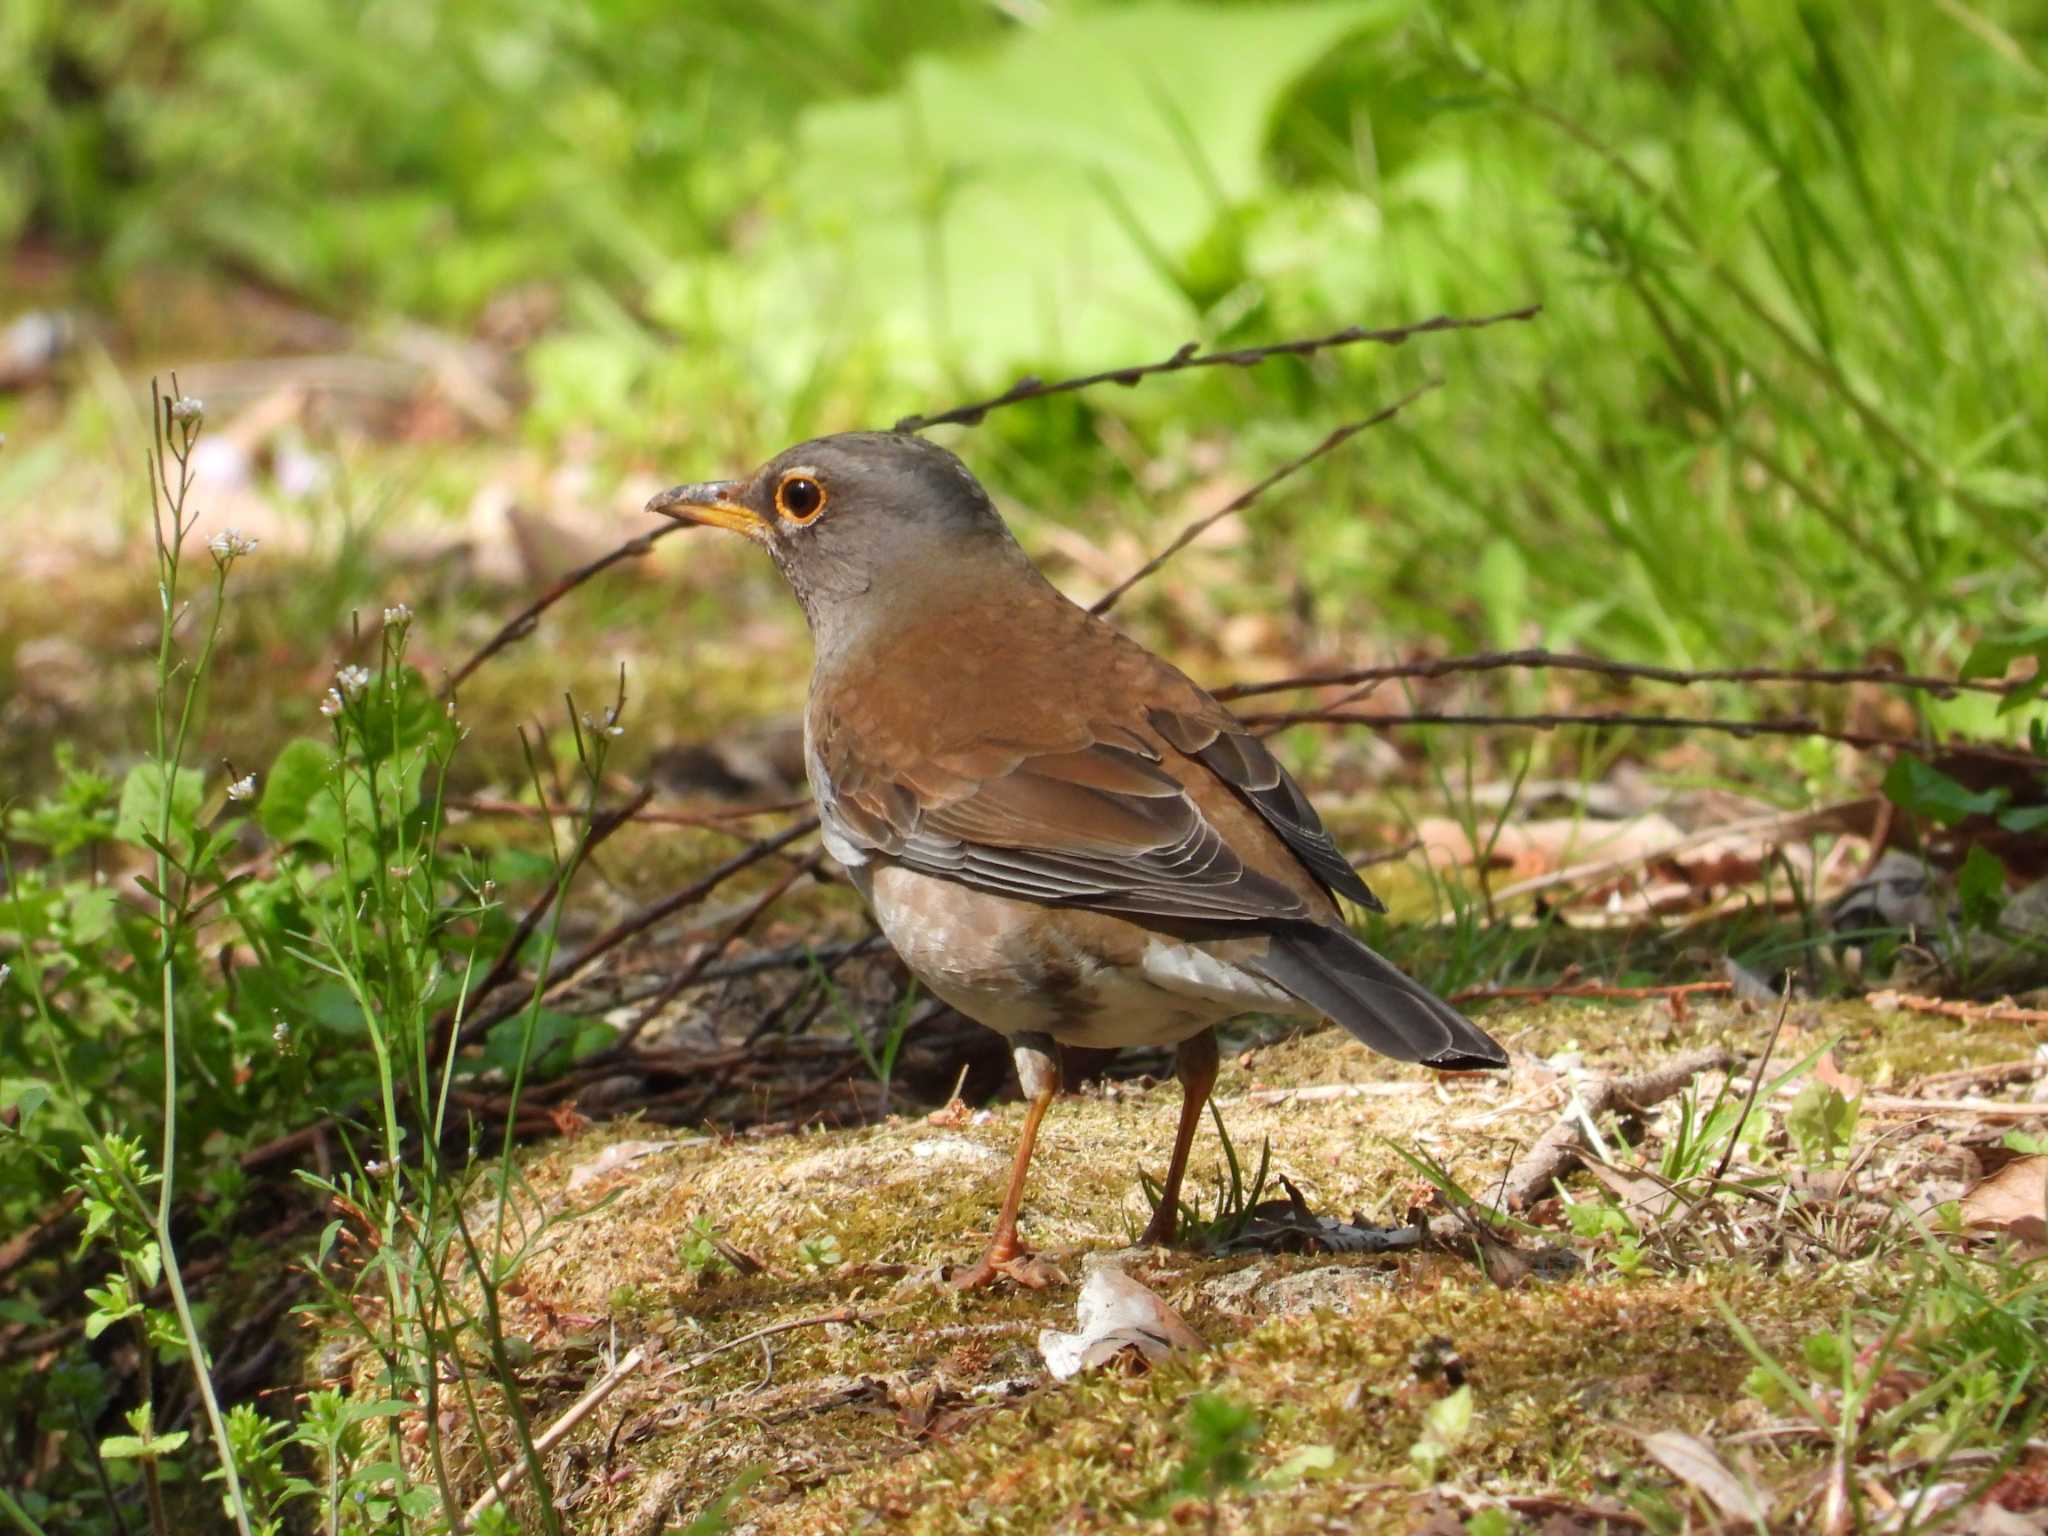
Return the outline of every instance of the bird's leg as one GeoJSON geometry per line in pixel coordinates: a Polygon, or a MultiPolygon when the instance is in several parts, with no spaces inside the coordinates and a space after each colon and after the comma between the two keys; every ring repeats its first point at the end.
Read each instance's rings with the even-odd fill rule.
{"type": "Polygon", "coordinates": [[[953,1277],[952,1283],[961,1290],[976,1289],[1004,1276],[1035,1290],[1060,1280],[1059,1271],[1024,1250],[1018,1236],[1017,1224],[1030,1161],[1040,1125],[1059,1087],[1060,1077],[1056,1044],[1048,1035],[1023,1033],[1013,1038],[1013,1053],[1020,1084],[1029,1102],[1002,1208],[988,1250],[975,1265],[953,1277]]]}
{"type": "Polygon", "coordinates": [[[1191,1145],[1218,1073],[1219,1055],[1215,1030],[1210,1028],[1182,1042],[1177,1049],[1176,1068],[1183,1092],[1179,1124],[1159,1202],[1138,1241],[1140,1245],[1170,1245],[1175,1238],[1179,1209],[1179,1197],[1191,1145]]]}

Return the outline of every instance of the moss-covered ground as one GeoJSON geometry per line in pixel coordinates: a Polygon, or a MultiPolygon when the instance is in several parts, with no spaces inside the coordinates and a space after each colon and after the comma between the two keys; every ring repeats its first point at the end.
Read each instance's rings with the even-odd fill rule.
{"type": "MultiPolygon", "coordinates": [[[[1644,1453],[1644,1435],[1743,1436],[1745,1475],[1780,1491],[1811,1481],[1827,1450],[1810,1431],[1774,1432],[1731,1317],[1773,1356],[1796,1360],[1808,1336],[1901,1295],[1912,1267],[1898,1242],[1846,1243],[1840,1256],[1798,1238],[1634,1269],[1550,1213],[1514,1241],[1576,1252],[1563,1277],[1500,1286],[1453,1241],[1392,1255],[1260,1254],[1220,1258],[1126,1247],[1147,1213],[1137,1175],[1162,1163],[1179,1099],[1173,1083],[1095,1085],[1058,1101],[1041,1142],[1023,1218],[1028,1239],[1072,1278],[1044,1292],[954,1293],[937,1276],[986,1239],[1022,1110],[1014,1102],[846,1129],[732,1139],[617,1123],[528,1153],[516,1227],[550,1221],[519,1275],[506,1327],[535,1349],[534,1425],[545,1426],[636,1345],[647,1358],[553,1453],[550,1476],[573,1531],[642,1536],[675,1528],[731,1491],[733,1527],[760,1531],[1083,1532],[1199,1526],[1230,1531],[1404,1530],[1482,1510],[1635,1528],[1646,1510],[1683,1511],[1690,1495],[1644,1453]],[[1107,1260],[1169,1300],[1209,1346],[1144,1373],[1114,1369],[1055,1384],[1038,1356],[1038,1331],[1073,1327],[1077,1281],[1107,1260]],[[1174,1494],[1191,1451],[1190,1405],[1208,1394],[1235,1406],[1252,1427],[1245,1466],[1209,1499],[1174,1494]],[[1470,1420],[1447,1431],[1430,1409],[1469,1388],[1470,1420]]],[[[1481,1193],[1560,1115],[1574,1071],[1623,1075],[1675,1054],[1718,1043],[1754,1059],[1774,1020],[1738,1005],[1546,1003],[1485,1013],[1517,1063],[1501,1076],[1441,1078],[1376,1059],[1332,1030],[1266,1040],[1226,1060],[1217,1101],[1241,1157],[1270,1141],[1272,1161],[1318,1211],[1396,1226],[1435,1194],[1403,1152],[1435,1158],[1465,1190],[1481,1193]]],[[[1787,1063],[1836,1040],[1832,1069],[1874,1087],[2031,1053],[2026,1027],[1879,1013],[1861,1005],[1792,1010],[1776,1048],[1787,1063]]],[[[1918,1120],[1865,1114],[1854,1135],[1867,1195],[1919,1190],[1963,1137],[1918,1120]]],[[[1768,1104],[1741,1166],[1787,1170],[1783,1093],[1768,1104]]],[[[1213,1133],[1196,1145],[1198,1204],[1213,1201],[1220,1160],[1213,1133]]],[[[459,1425],[448,1441],[465,1476],[480,1487],[484,1462],[459,1425]]],[[[1670,1105],[1649,1120],[1651,1154],[1674,1132],[1670,1105]]],[[[1582,1201],[1600,1193],[1583,1172],[1568,1182],[1582,1201]]]]}

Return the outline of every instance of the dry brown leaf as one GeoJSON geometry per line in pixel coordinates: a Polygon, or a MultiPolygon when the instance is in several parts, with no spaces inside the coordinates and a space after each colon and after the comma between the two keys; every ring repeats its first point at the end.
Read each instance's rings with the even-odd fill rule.
{"type": "Polygon", "coordinates": [[[1969,1189],[1958,1203],[1966,1225],[2005,1230],[2024,1243],[2048,1247],[2048,1155],[2038,1154],[2017,1158],[1969,1189]]]}
{"type": "Polygon", "coordinates": [[[1845,1099],[1856,1100],[1864,1094],[1866,1084],[1862,1080],[1842,1070],[1834,1059],[1833,1052],[1829,1049],[1816,1062],[1812,1076],[1819,1082],[1840,1092],[1845,1099]]]}
{"type": "Polygon", "coordinates": [[[1662,1431],[1645,1436],[1642,1442],[1649,1455],[1688,1486],[1704,1496],[1723,1516],[1762,1527],[1769,1514],[1767,1503],[1752,1484],[1729,1467],[1709,1444],[1693,1436],[1677,1431],[1662,1431]]]}
{"type": "Polygon", "coordinates": [[[575,1194],[592,1183],[675,1146],[674,1141],[627,1140],[611,1144],[592,1158],[576,1167],[569,1175],[566,1186],[568,1193],[575,1194]]]}
{"type": "Polygon", "coordinates": [[[1426,818],[1416,825],[1416,836],[1431,859],[1462,866],[1475,864],[1484,858],[1488,868],[1502,871],[1518,881],[1548,874],[1578,861],[1647,861],[1683,837],[1679,829],[1665,817],[1652,814],[1621,823],[1597,821],[1579,817],[1551,818],[1477,828],[1477,837],[1462,824],[1448,818],[1426,818]]]}

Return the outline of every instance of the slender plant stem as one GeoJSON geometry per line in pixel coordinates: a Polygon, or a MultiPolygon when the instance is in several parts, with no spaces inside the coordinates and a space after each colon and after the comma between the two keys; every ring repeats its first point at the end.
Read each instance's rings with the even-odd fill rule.
{"type": "Polygon", "coordinates": [[[163,1105],[162,1151],[155,1228],[164,1277],[187,1349],[227,1490],[227,1500],[240,1536],[252,1536],[244,1495],[212,1379],[204,1341],[191,1308],[174,1245],[172,1223],[176,1166],[177,1099],[176,936],[182,921],[171,900],[169,848],[179,772],[196,699],[221,628],[226,565],[219,563],[212,617],[201,652],[187,680],[174,739],[170,730],[169,697],[176,664],[177,590],[183,544],[191,528],[185,510],[192,482],[189,458],[199,430],[191,425],[173,428],[169,405],[152,389],[157,484],[165,489],[168,500],[156,504],[155,528],[159,560],[160,621],[153,723],[159,794],[155,858],[160,944],[163,1105]],[[179,463],[178,484],[170,494],[166,453],[179,463]]]}

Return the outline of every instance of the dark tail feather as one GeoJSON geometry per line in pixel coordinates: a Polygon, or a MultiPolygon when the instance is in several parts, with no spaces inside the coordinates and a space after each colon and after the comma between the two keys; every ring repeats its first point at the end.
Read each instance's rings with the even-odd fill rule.
{"type": "Polygon", "coordinates": [[[1269,954],[1249,967],[1331,1018],[1364,1044],[1392,1058],[1452,1070],[1505,1067],[1508,1055],[1493,1039],[1342,928],[1304,925],[1273,933],[1269,954]]]}

